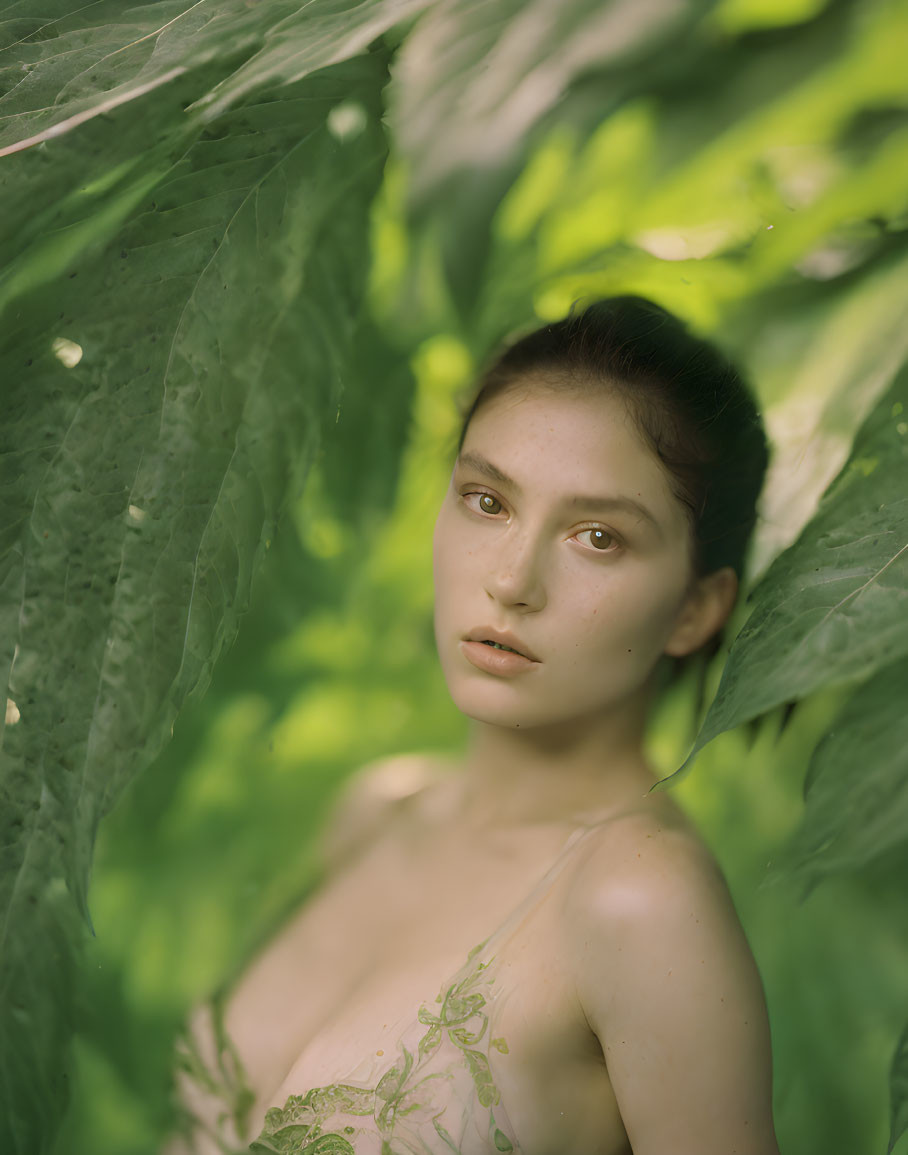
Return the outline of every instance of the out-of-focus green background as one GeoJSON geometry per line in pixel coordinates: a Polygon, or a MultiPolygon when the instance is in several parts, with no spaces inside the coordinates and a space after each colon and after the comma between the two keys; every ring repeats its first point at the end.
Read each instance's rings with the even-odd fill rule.
{"type": "MultiPolygon", "coordinates": [[[[192,1005],[228,982],[314,883],[313,837],[343,777],[365,762],[397,751],[458,749],[466,726],[449,701],[433,654],[430,541],[434,512],[446,487],[461,404],[489,347],[519,324],[562,316],[578,296],[633,291],[651,296],[715,338],[746,365],[766,416],[775,455],[752,561],[754,578],[796,535],[846,456],[852,434],[890,363],[904,354],[906,159],[905,11],[898,4],[825,5],[817,0],[727,0],[713,9],[701,59],[715,72],[694,86],[690,60],[675,74],[670,51],[614,108],[593,94],[575,119],[551,117],[495,212],[471,310],[452,291],[444,203],[422,223],[406,215],[410,173],[395,139],[372,212],[369,293],[354,352],[369,408],[342,405],[303,494],[276,533],[237,641],[217,667],[208,693],[182,710],[170,744],[102,823],[89,899],[96,936],[87,945],[80,982],[71,1105],[56,1149],[65,1155],[152,1155],[170,1124],[174,1036],[192,1005]]],[[[710,744],[677,788],[725,869],[765,982],[773,1033],[777,1130],[784,1155],[862,1155],[885,1151],[889,1131],[888,1068],[908,1005],[903,865],[890,858],[858,873],[830,877],[808,894],[772,869],[802,813],[802,785],[810,753],[844,695],[830,691],[710,744]]],[[[692,736],[693,685],[682,682],[663,703],[651,735],[652,757],[667,774],[682,762],[692,736]]]]}

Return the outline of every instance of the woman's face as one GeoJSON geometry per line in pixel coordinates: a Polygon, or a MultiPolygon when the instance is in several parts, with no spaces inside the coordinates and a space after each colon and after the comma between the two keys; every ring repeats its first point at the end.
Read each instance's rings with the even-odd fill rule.
{"type": "Polygon", "coordinates": [[[685,623],[692,585],[690,529],[684,509],[671,491],[664,469],[635,428],[621,399],[604,392],[551,391],[542,382],[509,389],[482,406],[472,419],[437,520],[434,538],[435,632],[442,667],[454,702],[468,717],[497,725],[529,727],[602,716],[602,711],[621,707],[642,692],[662,653],[685,653],[685,623]],[[485,644],[493,639],[525,654],[524,659],[485,644]]]}

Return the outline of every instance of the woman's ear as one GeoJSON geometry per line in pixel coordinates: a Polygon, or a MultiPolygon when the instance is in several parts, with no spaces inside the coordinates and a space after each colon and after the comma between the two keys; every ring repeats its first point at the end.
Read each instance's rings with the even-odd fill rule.
{"type": "Polygon", "coordinates": [[[734,606],[738,591],[738,578],[733,568],[726,566],[703,577],[696,579],[679,613],[663,652],[673,657],[684,657],[697,651],[723,627],[734,606]]]}

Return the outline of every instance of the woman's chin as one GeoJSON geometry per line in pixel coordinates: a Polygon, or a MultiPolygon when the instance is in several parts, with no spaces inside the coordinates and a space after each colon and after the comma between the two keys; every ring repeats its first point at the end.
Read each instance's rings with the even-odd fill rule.
{"type": "Polygon", "coordinates": [[[626,693],[614,692],[586,699],[578,689],[560,697],[551,693],[528,695],[515,683],[502,681],[483,685],[457,679],[448,679],[448,687],[453,703],[460,712],[474,722],[509,730],[548,732],[553,739],[575,738],[586,731],[600,727],[611,717],[613,725],[645,711],[648,695],[645,687],[637,687],[626,693]]]}
{"type": "Polygon", "coordinates": [[[458,710],[468,718],[479,723],[511,729],[523,729],[539,725],[541,720],[538,711],[524,703],[507,702],[493,699],[506,696],[485,692],[481,693],[457,688],[450,692],[453,701],[458,710]]]}
{"type": "Polygon", "coordinates": [[[575,720],[574,711],[568,710],[559,712],[552,702],[531,702],[518,700],[518,695],[510,693],[510,686],[497,686],[488,688],[462,687],[449,688],[453,702],[459,711],[474,722],[512,730],[523,730],[538,729],[570,723],[575,720]]]}

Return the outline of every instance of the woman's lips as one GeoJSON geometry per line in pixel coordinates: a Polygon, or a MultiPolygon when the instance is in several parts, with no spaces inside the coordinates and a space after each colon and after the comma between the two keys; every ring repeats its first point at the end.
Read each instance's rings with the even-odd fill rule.
{"type": "Polygon", "coordinates": [[[508,630],[500,630],[488,625],[482,625],[473,629],[464,637],[464,641],[482,643],[496,643],[507,649],[512,650],[535,663],[539,661],[533,652],[523,641],[508,630]]]}
{"type": "Polygon", "coordinates": [[[540,664],[520,654],[496,648],[480,641],[463,640],[460,644],[463,653],[469,662],[480,670],[501,676],[510,677],[530,670],[540,664]]]}

